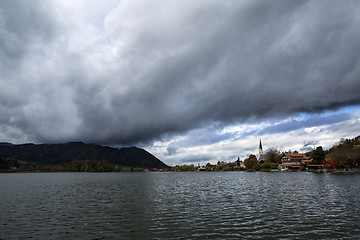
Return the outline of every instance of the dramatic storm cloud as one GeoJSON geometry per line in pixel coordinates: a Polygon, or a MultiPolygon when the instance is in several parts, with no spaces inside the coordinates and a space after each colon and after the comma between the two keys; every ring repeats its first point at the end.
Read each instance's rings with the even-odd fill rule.
{"type": "MultiPolygon", "coordinates": [[[[298,114],[309,114],[326,112],[349,106],[360,106],[360,1],[321,0],[317,1],[284,0],[265,1],[217,1],[213,0],[187,1],[144,0],[70,1],[36,1],[14,0],[0,2],[0,140],[18,142],[30,141],[47,142],[81,141],[115,145],[144,144],[150,146],[157,140],[167,141],[163,148],[165,156],[176,156],[182,153],[175,144],[174,138],[202,134],[202,138],[194,136],[193,140],[207,145],[235,137],[236,133],[220,134],[227,126],[255,123],[270,121],[277,126],[272,127],[267,125],[257,135],[278,133],[285,129],[300,129],[312,123],[308,122],[280,122],[298,114]],[[204,129],[218,134],[207,138],[204,129]]],[[[318,120],[317,125],[346,121],[349,113],[323,123],[318,120]]]]}

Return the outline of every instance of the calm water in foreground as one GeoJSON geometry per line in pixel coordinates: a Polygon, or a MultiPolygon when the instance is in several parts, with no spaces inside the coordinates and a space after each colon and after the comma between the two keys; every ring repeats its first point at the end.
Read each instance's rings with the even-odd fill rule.
{"type": "Polygon", "coordinates": [[[0,239],[165,239],[279,239],[283,238],[294,239],[360,239],[360,175],[317,174],[303,172],[295,173],[196,172],[194,173],[54,173],[0,174],[0,239]]]}

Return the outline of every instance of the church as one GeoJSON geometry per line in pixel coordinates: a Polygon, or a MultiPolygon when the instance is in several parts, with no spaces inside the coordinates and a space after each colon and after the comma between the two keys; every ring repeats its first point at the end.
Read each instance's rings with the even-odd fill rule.
{"type": "Polygon", "coordinates": [[[258,151],[259,149],[258,161],[257,159],[258,163],[263,163],[265,160],[265,156],[263,155],[263,151],[261,139],[260,138],[259,146],[258,151]]]}

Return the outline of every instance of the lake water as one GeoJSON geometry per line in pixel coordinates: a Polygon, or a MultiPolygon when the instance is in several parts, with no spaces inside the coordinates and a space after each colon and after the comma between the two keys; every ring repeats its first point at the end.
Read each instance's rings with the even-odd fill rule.
{"type": "Polygon", "coordinates": [[[41,239],[241,239],[360,239],[360,175],[347,175],[319,174],[303,172],[291,173],[286,172],[272,173],[224,172],[193,172],[189,173],[54,173],[0,174],[0,239],[24,239],[28,238],[41,239]]]}

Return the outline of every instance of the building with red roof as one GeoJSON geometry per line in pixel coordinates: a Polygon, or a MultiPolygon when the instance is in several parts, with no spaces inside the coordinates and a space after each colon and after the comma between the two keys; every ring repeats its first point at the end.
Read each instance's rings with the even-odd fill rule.
{"type": "Polygon", "coordinates": [[[298,170],[301,166],[305,165],[305,168],[308,164],[312,163],[312,159],[304,154],[302,153],[285,153],[281,160],[281,164],[279,164],[279,169],[283,171],[294,171],[298,170]]]}

